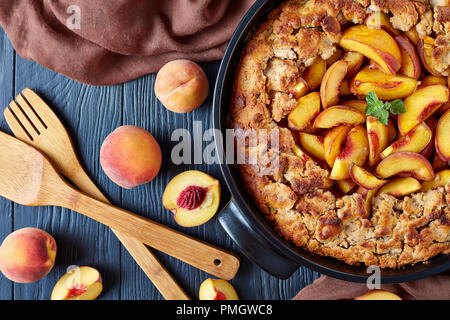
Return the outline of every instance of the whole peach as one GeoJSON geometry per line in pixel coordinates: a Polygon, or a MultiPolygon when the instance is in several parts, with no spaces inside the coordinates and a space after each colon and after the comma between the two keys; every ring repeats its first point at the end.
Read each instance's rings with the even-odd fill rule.
{"type": "Polygon", "coordinates": [[[39,280],[49,273],[54,266],[57,248],[56,243],[53,237],[45,231],[35,228],[23,228],[12,233],[5,238],[0,248],[0,269],[6,278],[19,283],[29,283],[39,280]]]}
{"type": "Polygon", "coordinates": [[[157,75],[154,88],[156,96],[168,110],[178,113],[186,113],[198,108],[205,100],[208,94],[209,87],[207,78],[201,67],[197,64],[188,60],[175,60],[168,63],[161,68],[157,75]]]}
{"type": "Polygon", "coordinates": [[[134,126],[121,126],[108,135],[102,145],[100,152],[100,160],[102,168],[108,177],[117,184],[125,188],[130,189],[150,181],[157,175],[160,169],[162,161],[162,154],[159,144],[149,132],[141,128],[134,126]]]}

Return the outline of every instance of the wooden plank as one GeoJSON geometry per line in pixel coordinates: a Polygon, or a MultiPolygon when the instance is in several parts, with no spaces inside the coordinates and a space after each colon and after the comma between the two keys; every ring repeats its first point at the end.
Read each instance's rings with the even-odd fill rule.
{"type": "MultiPolygon", "coordinates": [[[[10,42],[3,30],[0,27],[0,106],[1,110],[9,104],[13,96],[14,63],[14,51],[10,42]]],[[[0,244],[6,236],[11,233],[13,220],[12,216],[12,206],[11,202],[3,198],[0,198],[0,244]]],[[[13,298],[12,282],[10,281],[0,274],[0,300],[7,300],[13,298]]],[[[3,116],[0,116],[0,130],[10,132],[4,119],[3,116]]]]}
{"type": "MultiPolygon", "coordinates": [[[[81,84],[44,68],[34,62],[17,57],[16,62],[16,94],[26,87],[33,89],[53,108],[66,126],[74,142],[82,163],[90,174],[113,203],[120,199],[120,189],[111,183],[101,171],[99,163],[99,150],[104,137],[108,133],[121,122],[121,112],[122,86],[96,87],[81,84]]],[[[52,272],[40,281],[28,285],[14,284],[14,299],[49,299],[53,287],[56,282],[65,272],[67,267],[71,265],[88,265],[96,268],[101,272],[104,283],[104,291],[99,299],[119,299],[120,271],[120,246],[118,241],[108,228],[79,214],[64,209],[52,207],[39,207],[33,208],[14,205],[14,229],[25,227],[36,227],[44,229],[55,237],[58,247],[58,251],[55,268],[52,272]]]]}

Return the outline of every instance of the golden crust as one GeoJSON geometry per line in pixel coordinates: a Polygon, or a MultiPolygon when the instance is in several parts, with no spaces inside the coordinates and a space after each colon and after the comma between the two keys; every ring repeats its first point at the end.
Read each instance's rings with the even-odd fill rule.
{"type": "Polygon", "coordinates": [[[434,32],[436,36],[436,49],[432,58],[442,62],[440,69],[445,74],[448,70],[450,14],[447,0],[426,1],[396,0],[311,0],[307,1],[287,1],[274,10],[254,34],[243,52],[234,80],[229,117],[229,127],[243,129],[275,129],[279,131],[281,149],[277,153],[265,144],[257,146],[265,150],[270,157],[278,161],[279,168],[270,175],[261,175],[259,165],[244,164],[238,166],[246,190],[278,233],[294,244],[316,254],[334,257],[351,265],[378,265],[384,268],[394,268],[425,261],[441,253],[450,253],[450,184],[443,188],[415,194],[400,199],[384,194],[379,195],[372,200],[372,215],[367,214],[363,197],[357,193],[339,198],[326,189],[328,171],[306,156],[300,157],[291,152],[295,142],[290,130],[278,127],[278,123],[295,107],[296,100],[291,92],[305,67],[310,65],[318,55],[325,60],[332,55],[341,36],[341,26],[350,23],[362,23],[371,10],[381,10],[391,15],[391,23],[403,32],[415,27],[420,35],[428,35],[434,32]]]}

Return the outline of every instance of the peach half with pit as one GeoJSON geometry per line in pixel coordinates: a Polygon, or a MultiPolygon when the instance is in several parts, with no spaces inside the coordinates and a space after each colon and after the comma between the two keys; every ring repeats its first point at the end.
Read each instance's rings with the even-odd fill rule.
{"type": "Polygon", "coordinates": [[[445,103],[449,100],[449,89],[445,86],[438,84],[434,85],[429,85],[418,89],[404,100],[406,112],[399,115],[397,121],[400,132],[403,136],[417,125],[428,118],[445,103]]]}
{"type": "Polygon", "coordinates": [[[400,177],[391,180],[378,190],[378,194],[386,193],[395,197],[401,197],[421,190],[421,183],[416,179],[412,177],[400,177]]]}
{"type": "Polygon", "coordinates": [[[377,118],[372,116],[368,116],[366,120],[366,125],[368,137],[369,147],[369,166],[373,167],[381,160],[380,155],[381,151],[385,149],[389,142],[389,130],[388,126],[380,122],[377,118]]]}
{"type": "Polygon", "coordinates": [[[366,129],[363,126],[359,125],[350,130],[348,134],[346,139],[345,144],[341,151],[336,158],[333,165],[332,170],[330,174],[330,178],[334,180],[339,180],[346,179],[350,178],[349,170],[352,163],[354,163],[360,166],[364,164],[368,156],[369,152],[368,150],[369,148],[366,129]]]}
{"type": "Polygon", "coordinates": [[[147,183],[156,177],[160,169],[162,161],[162,155],[160,147],[155,138],[147,131],[141,128],[134,126],[121,126],[108,135],[101,146],[100,155],[100,160],[101,166],[106,175],[115,183],[124,188],[130,189],[142,184],[147,183]]]}
{"type": "Polygon", "coordinates": [[[228,282],[224,280],[216,279],[212,279],[208,278],[200,285],[199,292],[199,300],[239,300],[237,293],[233,286],[228,282]]]}
{"type": "Polygon", "coordinates": [[[391,292],[383,290],[371,290],[362,296],[354,298],[354,300],[402,300],[399,296],[391,292]]]}
{"type": "Polygon", "coordinates": [[[302,75],[303,78],[306,82],[310,90],[314,90],[318,88],[320,85],[327,68],[326,61],[319,57],[314,60],[314,62],[310,66],[306,68],[302,75]]]}
{"type": "Polygon", "coordinates": [[[348,63],[344,60],[338,60],[332,65],[327,69],[322,79],[320,87],[320,95],[322,103],[323,108],[327,108],[337,104],[339,102],[339,98],[341,87],[342,82],[347,74],[348,68],[348,63]]]}
{"type": "Polygon", "coordinates": [[[51,300],[95,300],[101,293],[103,289],[102,277],[96,269],[88,266],[77,267],[79,266],[72,268],[65,274],[61,277],[55,285],[51,295],[51,300]]]}
{"type": "Polygon", "coordinates": [[[311,92],[297,100],[297,106],[291,112],[288,116],[288,124],[289,128],[296,130],[302,131],[310,127],[314,121],[315,117],[320,113],[321,106],[320,101],[320,96],[318,92],[311,92]]]}
{"type": "Polygon", "coordinates": [[[354,95],[365,96],[371,91],[375,92],[379,99],[388,100],[393,100],[406,97],[412,94],[416,88],[418,83],[417,80],[401,75],[391,75],[376,69],[371,69],[366,67],[357,73],[353,78],[350,85],[354,95]]]}
{"type": "Polygon", "coordinates": [[[411,130],[405,135],[401,138],[393,143],[381,152],[380,157],[383,159],[392,154],[396,152],[401,152],[406,151],[419,153],[425,149],[430,142],[431,144],[433,134],[432,131],[424,121],[418,125],[411,130]]]}
{"type": "Polygon", "coordinates": [[[430,181],[423,182],[422,187],[422,191],[426,191],[440,187],[444,187],[446,185],[450,183],[450,169],[446,169],[440,171],[436,173],[436,175],[434,179],[430,181]]]}
{"type": "Polygon", "coordinates": [[[184,113],[192,111],[200,107],[207,97],[209,89],[208,80],[204,71],[198,64],[189,60],[182,59],[169,62],[160,69],[156,77],[154,90],[156,96],[168,110],[178,113],[184,113]]]}
{"type": "Polygon", "coordinates": [[[377,166],[375,171],[378,176],[384,179],[397,175],[404,176],[411,176],[419,180],[428,181],[434,179],[434,171],[429,161],[422,155],[412,152],[398,152],[390,155],[382,160],[377,166]]]}
{"type": "Polygon", "coordinates": [[[377,63],[384,72],[393,75],[401,68],[401,52],[396,42],[389,33],[381,29],[370,28],[365,25],[355,25],[345,30],[339,43],[342,48],[349,51],[356,51],[373,60],[377,63]]]}
{"type": "Polygon", "coordinates": [[[319,114],[316,118],[313,125],[317,129],[327,129],[342,125],[354,126],[360,124],[362,124],[365,120],[365,115],[357,109],[351,107],[338,105],[326,109],[319,114]]]}
{"type": "Polygon", "coordinates": [[[383,186],[387,181],[387,180],[380,179],[375,176],[368,171],[361,167],[352,163],[349,170],[351,179],[359,186],[368,190],[377,189],[383,186]]]}
{"type": "Polygon", "coordinates": [[[165,188],[163,195],[163,204],[166,209],[173,212],[175,220],[179,225],[187,227],[194,227],[205,223],[211,219],[215,214],[219,206],[221,193],[220,184],[218,180],[207,174],[196,170],[190,170],[179,174],[172,179],[165,188]]]}
{"type": "Polygon", "coordinates": [[[13,232],[6,237],[0,247],[0,269],[4,276],[10,280],[19,283],[31,283],[39,280],[49,273],[54,266],[57,249],[56,243],[53,237],[43,230],[35,228],[23,228],[13,232]]]}
{"type": "Polygon", "coordinates": [[[450,161],[450,110],[447,110],[440,118],[436,128],[435,141],[435,145],[436,151],[441,159],[444,161],[450,161]]]}

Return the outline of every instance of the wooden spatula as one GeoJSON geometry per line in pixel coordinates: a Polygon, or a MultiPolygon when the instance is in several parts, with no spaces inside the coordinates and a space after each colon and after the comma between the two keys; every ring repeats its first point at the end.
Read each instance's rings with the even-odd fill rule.
{"type": "Polygon", "coordinates": [[[28,206],[51,205],[63,207],[81,213],[110,227],[134,237],[140,241],[204,271],[223,279],[233,279],[239,267],[239,259],[232,254],[209,244],[200,241],[145,218],[127,211],[91,198],[70,186],[58,173],[51,164],[40,152],[23,142],[0,131],[0,195],[12,201],[28,206]]]}

